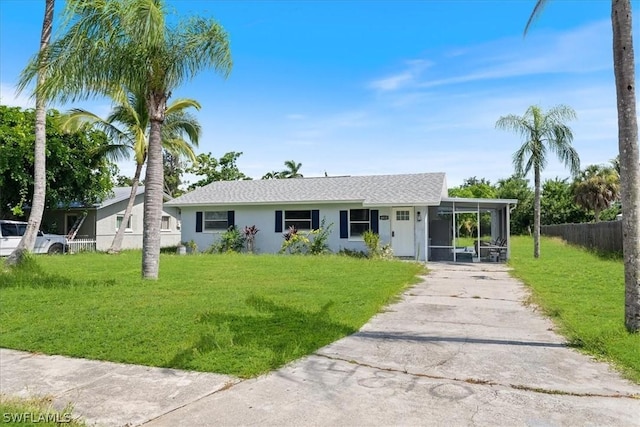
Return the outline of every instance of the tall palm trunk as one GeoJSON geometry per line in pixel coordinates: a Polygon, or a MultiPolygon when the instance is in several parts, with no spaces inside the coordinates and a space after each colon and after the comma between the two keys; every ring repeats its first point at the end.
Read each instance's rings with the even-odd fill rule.
{"type": "Polygon", "coordinates": [[[619,138],[623,238],[623,250],[625,277],[625,326],[630,331],[640,331],[640,173],[635,88],[635,65],[632,35],[632,13],[630,0],[612,0],[613,52],[617,99],[619,138]]]}
{"type": "Polygon", "coordinates": [[[142,261],[142,276],[146,279],[157,279],[159,272],[160,244],[160,234],[163,198],[164,176],[162,157],[162,150],[161,131],[166,109],[166,97],[158,94],[152,94],[147,102],[150,121],[150,130],[147,156],[147,165],[145,183],[144,210],[143,252],[142,261]]]}
{"type": "Polygon", "coordinates": [[[125,210],[121,224],[117,231],[111,246],[108,251],[108,253],[118,253],[121,249],[125,228],[129,221],[135,200],[142,168],[144,164],[136,162],[136,168],[132,183],[132,187],[127,206],[125,210]]]}
{"type": "MultiPolygon", "coordinates": [[[[13,265],[18,263],[25,252],[31,252],[34,247],[37,234],[41,223],[44,210],[46,191],[46,98],[37,92],[36,96],[35,123],[34,166],[34,190],[28,223],[25,233],[17,247],[8,258],[6,264],[13,265]]],[[[46,69],[47,58],[43,53],[49,45],[52,30],[54,7],[55,0],[46,0],[40,45],[40,53],[37,85],[42,87],[46,78],[46,69]]]]}
{"type": "Polygon", "coordinates": [[[600,222],[600,218],[601,210],[600,208],[595,208],[594,211],[594,221],[595,223],[599,223],[600,222]]]}
{"type": "Polygon", "coordinates": [[[540,240],[541,218],[541,178],[540,167],[536,164],[534,167],[534,258],[540,258],[540,240]]]}

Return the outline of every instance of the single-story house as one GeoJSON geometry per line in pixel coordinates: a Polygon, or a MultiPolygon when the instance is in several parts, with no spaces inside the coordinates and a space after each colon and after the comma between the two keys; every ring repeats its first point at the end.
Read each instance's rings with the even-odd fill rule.
{"type": "MultiPolygon", "coordinates": [[[[43,224],[42,228],[52,233],[66,235],[73,241],[95,241],[95,249],[101,251],[109,249],[116,233],[122,222],[132,187],[117,187],[112,189],[112,196],[95,205],[86,206],[75,204],[61,209],[46,210],[43,216],[43,224]]],[[[138,186],[131,216],[125,230],[121,249],[135,249],[142,248],[143,224],[144,186],[138,186]]],[[[161,246],[177,246],[181,241],[181,227],[177,208],[168,206],[163,209],[161,232],[161,246]]],[[[167,195],[164,200],[171,200],[167,195]]],[[[88,248],[84,244],[80,247],[88,248]]]]}
{"type": "Polygon", "coordinates": [[[482,235],[490,234],[494,240],[503,241],[505,258],[509,255],[509,212],[518,200],[448,198],[445,173],[421,173],[414,174],[365,176],[351,176],[215,182],[196,189],[164,204],[165,208],[178,208],[182,224],[182,241],[194,241],[200,250],[204,250],[219,240],[221,234],[231,226],[241,228],[254,225],[260,230],[255,238],[254,248],[257,252],[276,253],[281,249],[283,234],[291,225],[300,230],[313,230],[319,227],[322,220],[333,225],[328,241],[330,249],[335,252],[344,249],[364,251],[363,233],[369,229],[379,234],[382,243],[391,245],[395,256],[421,260],[458,260],[474,256],[478,261],[487,254],[470,253],[470,247],[460,248],[456,245],[455,233],[457,218],[460,213],[491,214],[491,231],[482,230],[482,235]]]}

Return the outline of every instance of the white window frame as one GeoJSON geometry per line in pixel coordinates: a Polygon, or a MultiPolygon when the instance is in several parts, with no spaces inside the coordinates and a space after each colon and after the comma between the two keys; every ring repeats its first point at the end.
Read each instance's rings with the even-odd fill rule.
{"type": "Polygon", "coordinates": [[[220,232],[224,232],[229,228],[228,219],[228,211],[204,211],[202,217],[202,228],[203,232],[214,233],[220,232]],[[207,219],[207,214],[223,214],[223,219],[207,219]],[[224,221],[224,227],[207,227],[208,221],[212,225],[217,223],[221,225],[224,221]]]}
{"type": "Polygon", "coordinates": [[[348,222],[349,240],[360,241],[364,240],[362,234],[358,235],[352,235],[352,224],[367,224],[367,230],[371,230],[371,210],[364,208],[359,208],[357,209],[349,209],[348,218],[348,222]],[[351,211],[366,211],[368,220],[351,220],[351,211]]]}
{"type": "Polygon", "coordinates": [[[171,216],[169,215],[162,215],[161,220],[161,231],[171,231],[171,216]],[[163,224],[165,217],[167,221],[166,220],[167,227],[163,227],[163,224]]]}
{"type": "Polygon", "coordinates": [[[284,211],[284,227],[285,231],[288,230],[292,222],[293,223],[308,222],[308,227],[296,227],[296,230],[311,231],[312,229],[312,210],[300,209],[284,211]],[[294,212],[298,213],[301,212],[308,212],[308,218],[290,218],[292,217],[287,218],[287,214],[291,214],[294,212]]]}
{"type": "Polygon", "coordinates": [[[409,209],[405,209],[407,210],[396,210],[396,216],[395,221],[410,221],[411,214],[409,209]]]}
{"type": "MultiPolygon", "coordinates": [[[[124,220],[124,214],[117,214],[116,217],[115,231],[117,232],[119,229],[119,222],[121,225],[123,218],[124,220]]],[[[125,232],[129,232],[127,233],[133,232],[132,225],[133,219],[133,215],[131,215],[130,214],[128,223],[126,229],[125,227],[125,232]]]]}

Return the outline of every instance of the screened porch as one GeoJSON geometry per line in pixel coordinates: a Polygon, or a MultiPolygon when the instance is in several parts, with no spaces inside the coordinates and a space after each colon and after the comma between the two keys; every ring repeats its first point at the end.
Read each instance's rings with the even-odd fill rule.
{"type": "Polygon", "coordinates": [[[429,215],[427,252],[429,261],[474,262],[506,262],[510,256],[510,212],[517,203],[516,199],[483,199],[443,198],[440,205],[429,208],[429,215]]]}

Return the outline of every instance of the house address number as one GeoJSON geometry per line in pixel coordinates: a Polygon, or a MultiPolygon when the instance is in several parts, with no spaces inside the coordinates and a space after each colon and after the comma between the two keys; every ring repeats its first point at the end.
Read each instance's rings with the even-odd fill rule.
{"type": "Polygon", "coordinates": [[[387,215],[380,215],[379,218],[381,220],[389,220],[389,216],[387,215]]]}

